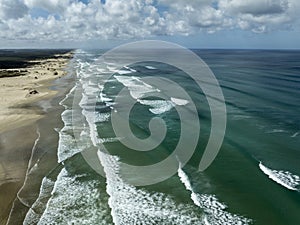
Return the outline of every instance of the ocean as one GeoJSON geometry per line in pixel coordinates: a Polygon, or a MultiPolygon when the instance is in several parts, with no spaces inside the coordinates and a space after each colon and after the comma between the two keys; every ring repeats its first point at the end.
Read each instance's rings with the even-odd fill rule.
{"type": "Polygon", "coordinates": [[[58,166],[43,178],[39,195],[25,217],[24,224],[188,224],[218,225],[251,224],[293,225],[300,224],[300,149],[300,51],[258,50],[205,50],[197,49],[192,51],[204,60],[214,74],[220,85],[226,103],[227,125],[223,143],[218,155],[209,167],[203,171],[198,170],[199,162],[207,144],[211,130],[211,114],[208,102],[203,90],[183,71],[173,66],[158,62],[141,62],[126,66],[118,70],[118,61],[101,64],[97,60],[106,51],[100,50],[77,50],[70,64],[72,76],[76,79],[75,85],[60,103],[65,109],[61,116],[64,125],[63,129],[57,129],[59,140],[57,152],[58,166]],[[150,151],[136,151],[127,147],[116,133],[112,120],[113,112],[123,109],[116,100],[127,99],[125,94],[129,94],[134,101],[134,106],[128,116],[128,126],[138,139],[147,139],[151,134],[151,119],[155,117],[163,120],[166,128],[165,138],[150,151]],[[176,171],[170,176],[165,175],[161,168],[150,171],[144,170],[144,166],[157,165],[173,153],[178,141],[182,135],[191,136],[199,132],[200,136],[194,152],[182,166],[179,159],[176,171]],[[144,77],[159,77],[170,79],[184,89],[190,98],[188,99],[172,98],[168,100],[158,97],[150,97],[151,93],[163,94],[163,90],[146,82],[144,77]],[[192,100],[198,113],[190,112],[187,122],[192,129],[186,130],[185,124],[180,124],[181,114],[175,109],[188,106],[192,100]],[[142,185],[141,181],[147,183],[149,177],[157,177],[157,182],[153,182],[148,185],[142,185]],[[134,165],[135,170],[123,169],[123,164],[134,165]],[[198,130],[193,118],[198,117],[201,125],[198,130]],[[106,74],[113,74],[107,81],[106,74]],[[185,128],[185,134],[181,133],[181,128],[185,128]],[[124,88],[128,92],[121,92],[124,88]]]}

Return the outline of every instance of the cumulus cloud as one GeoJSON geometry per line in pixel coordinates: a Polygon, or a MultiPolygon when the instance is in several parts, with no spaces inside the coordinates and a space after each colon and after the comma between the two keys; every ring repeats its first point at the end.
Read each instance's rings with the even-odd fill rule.
{"type": "Polygon", "coordinates": [[[253,32],[266,32],[279,29],[291,29],[298,19],[298,11],[300,8],[299,0],[192,0],[188,1],[178,0],[110,0],[103,1],[97,0],[90,0],[86,3],[76,0],[0,0],[0,39],[11,40],[34,40],[63,41],[61,40],[73,41],[95,39],[120,39],[141,38],[161,35],[173,35],[177,34],[186,35],[201,32],[211,33],[226,29],[236,29],[249,30],[253,32]],[[48,15],[39,16],[30,14],[33,10],[37,11],[41,9],[46,11],[48,15]]]}
{"type": "Polygon", "coordinates": [[[28,11],[28,9],[24,3],[20,0],[0,0],[0,19],[17,19],[23,17],[28,11]]]}
{"type": "Polygon", "coordinates": [[[222,5],[224,9],[228,10],[234,13],[247,14],[252,14],[253,16],[257,16],[269,14],[277,14],[284,13],[288,8],[288,0],[228,0],[224,1],[221,1],[221,5],[222,5]]]}
{"type": "Polygon", "coordinates": [[[235,23],[237,27],[246,30],[250,30],[257,33],[268,32],[273,30],[284,29],[291,29],[294,24],[294,29],[299,18],[298,10],[300,9],[299,0],[220,0],[219,5],[223,11],[225,16],[230,16],[234,15],[235,23]]]}
{"type": "Polygon", "coordinates": [[[30,0],[24,0],[24,4],[28,7],[31,8],[40,8],[50,12],[58,13],[62,13],[68,6],[70,3],[70,1],[68,0],[30,0]]]}

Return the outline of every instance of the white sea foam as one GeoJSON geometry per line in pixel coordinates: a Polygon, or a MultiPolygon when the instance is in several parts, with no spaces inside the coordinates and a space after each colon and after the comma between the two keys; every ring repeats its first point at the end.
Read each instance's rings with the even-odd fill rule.
{"type": "MultiPolygon", "coordinates": [[[[90,139],[91,140],[93,145],[96,146],[99,144],[99,140],[97,132],[97,128],[95,123],[103,122],[108,120],[111,114],[107,113],[100,113],[95,111],[95,105],[96,101],[100,101],[108,103],[112,101],[112,99],[107,97],[104,93],[102,93],[103,89],[103,85],[99,83],[96,85],[91,86],[88,84],[95,83],[93,82],[95,71],[98,67],[94,67],[91,72],[86,74],[85,80],[81,79],[80,81],[83,89],[82,97],[79,104],[81,108],[81,112],[83,116],[84,116],[87,123],[85,124],[88,130],[88,135],[85,136],[86,139],[90,139]]],[[[77,143],[81,141],[77,140],[77,143]]]]}
{"type": "MultiPolygon", "coordinates": [[[[91,112],[83,109],[82,112],[82,113],[85,117],[88,123],[89,131],[89,136],[94,146],[97,146],[99,144],[99,140],[97,132],[97,128],[95,123],[96,122],[95,112],[91,112]]],[[[101,115],[98,121],[100,121],[98,122],[104,121],[106,117],[101,117],[101,115]]]]}
{"type": "Polygon", "coordinates": [[[147,191],[141,188],[137,188],[126,183],[119,174],[119,162],[118,158],[98,151],[98,156],[104,168],[107,180],[107,192],[110,196],[109,201],[109,206],[110,206],[114,224],[118,225],[139,224],[143,225],[164,224],[171,224],[182,225],[191,224],[200,225],[205,223],[201,220],[202,214],[197,212],[197,208],[195,206],[186,204],[179,204],[171,197],[163,193],[154,192],[154,193],[147,191]]]}
{"type": "Polygon", "coordinates": [[[107,72],[107,69],[105,68],[96,68],[97,72],[99,72],[101,74],[107,72]]]}
{"type": "Polygon", "coordinates": [[[107,69],[111,72],[116,73],[114,72],[118,72],[118,70],[116,66],[113,66],[107,65],[107,69]]]}
{"type": "Polygon", "coordinates": [[[117,73],[121,75],[128,74],[132,73],[132,71],[128,70],[118,70],[118,72],[117,73]]]}
{"type": "Polygon", "coordinates": [[[98,141],[101,143],[108,143],[117,142],[121,139],[119,138],[116,137],[112,138],[102,138],[98,141]]]}
{"type": "Polygon", "coordinates": [[[272,130],[265,132],[269,134],[276,133],[287,133],[287,131],[282,129],[272,129],[272,130]]]}
{"type": "Polygon", "coordinates": [[[152,107],[148,110],[154,114],[161,114],[171,110],[174,106],[178,105],[179,106],[183,106],[189,103],[189,101],[187,100],[173,97],[172,96],[170,100],[144,100],[140,98],[143,98],[145,94],[150,93],[160,92],[160,90],[144,82],[140,79],[138,77],[130,76],[114,76],[116,79],[126,87],[127,87],[130,92],[130,95],[135,99],[141,104],[150,106],[152,107]]]}
{"type": "Polygon", "coordinates": [[[146,93],[151,93],[159,91],[150,85],[144,82],[137,77],[131,76],[115,76],[117,75],[113,76],[121,83],[126,87],[129,89],[131,96],[135,99],[139,99],[143,97],[146,93]]]}
{"type": "Polygon", "coordinates": [[[137,71],[127,66],[125,66],[123,67],[127,70],[122,69],[117,71],[117,73],[121,75],[135,73],[133,72],[137,72],[137,71]]]}
{"type": "Polygon", "coordinates": [[[89,123],[103,122],[107,121],[110,117],[110,113],[100,113],[96,112],[83,109],[82,112],[82,113],[85,117],[89,123]]]}
{"type": "Polygon", "coordinates": [[[124,68],[131,71],[132,72],[138,72],[136,70],[131,68],[132,67],[124,66],[124,68]]]}
{"type": "Polygon", "coordinates": [[[71,157],[77,153],[81,151],[77,146],[73,136],[71,134],[67,134],[63,132],[60,132],[59,135],[59,142],[57,156],[58,154],[58,161],[59,163],[62,162],[71,157]]]}
{"type": "Polygon", "coordinates": [[[259,163],[259,168],[271,179],[277,183],[290,190],[297,191],[299,191],[300,189],[300,177],[289,172],[290,171],[274,170],[269,168],[262,164],[262,162],[259,163]]]}
{"type": "Polygon", "coordinates": [[[114,99],[109,98],[103,93],[101,91],[100,96],[100,100],[103,102],[109,102],[113,100],[114,99]]]}
{"type": "MultiPolygon", "coordinates": [[[[81,138],[84,138],[83,134],[86,132],[87,127],[73,127],[74,119],[72,116],[73,110],[67,109],[62,113],[61,117],[64,123],[64,127],[59,131],[59,138],[57,154],[59,163],[62,162],[76,154],[82,151],[78,141],[74,137],[73,129],[77,129],[81,130],[81,138]]],[[[84,141],[87,140],[86,138],[84,141]]]]}
{"type": "Polygon", "coordinates": [[[219,201],[214,195],[204,194],[195,193],[193,189],[192,185],[187,174],[180,168],[178,170],[178,175],[182,183],[183,183],[187,190],[191,192],[191,198],[195,205],[199,207],[204,210],[205,214],[205,215],[202,219],[202,220],[204,224],[218,225],[243,225],[250,224],[251,220],[238,215],[233,214],[226,211],[227,207],[224,203],[219,202],[219,201]]]}
{"type": "Polygon", "coordinates": [[[76,85],[74,85],[74,86],[67,94],[64,99],[63,99],[58,103],[63,106],[64,106],[65,109],[69,108],[67,107],[69,106],[65,103],[70,97],[74,92],[76,88],[76,85]]]}
{"type": "Polygon", "coordinates": [[[150,70],[153,70],[158,69],[152,66],[146,66],[144,67],[150,70]]]}
{"type": "Polygon", "coordinates": [[[171,97],[171,101],[177,105],[182,106],[187,104],[190,102],[188,100],[182,99],[171,97]]]}
{"type": "Polygon", "coordinates": [[[51,197],[43,214],[37,224],[43,225],[50,224],[99,224],[100,220],[102,224],[111,224],[111,219],[107,203],[107,196],[105,193],[101,193],[99,188],[100,182],[99,180],[86,178],[87,175],[75,176],[68,173],[66,169],[63,169],[58,176],[51,197]]]}
{"type": "Polygon", "coordinates": [[[135,99],[141,104],[150,106],[152,107],[148,110],[154,114],[161,114],[171,110],[175,105],[184,105],[188,103],[188,101],[183,99],[173,98],[170,99],[172,100],[145,100],[141,99],[145,94],[150,93],[160,92],[161,91],[152,86],[144,82],[137,77],[131,76],[132,77],[126,76],[113,76],[126,87],[129,89],[131,96],[135,99]]]}
{"type": "Polygon", "coordinates": [[[291,137],[294,138],[298,136],[299,134],[299,132],[294,133],[291,137]]]}
{"type": "Polygon", "coordinates": [[[98,85],[91,85],[87,83],[83,83],[82,86],[84,90],[84,92],[85,94],[91,96],[89,95],[95,96],[99,93],[100,89],[99,89],[98,85]]]}
{"type": "MultiPolygon", "coordinates": [[[[80,118],[73,117],[74,109],[67,109],[72,107],[66,103],[71,96],[69,94],[68,98],[66,97],[62,104],[64,104],[66,109],[61,116],[64,123],[64,127],[59,131],[59,139],[57,155],[58,155],[58,162],[62,162],[64,161],[92,145],[90,142],[89,129],[91,128],[81,121],[80,118]],[[74,128],[81,135],[76,139],[74,135],[74,128]],[[76,119],[80,119],[77,122],[76,119]]],[[[81,107],[86,108],[90,107],[89,103],[91,100],[87,94],[83,93],[82,98],[79,104],[81,107]]],[[[103,115],[93,114],[93,118],[96,122],[105,120],[107,116],[103,115]]],[[[87,87],[85,88],[88,89],[88,94],[95,95],[93,94],[96,89],[90,89],[87,87]]],[[[82,113],[88,114],[91,112],[87,110],[83,110],[82,113]]],[[[70,101],[69,104],[73,104],[73,101],[70,101]]]]}
{"type": "Polygon", "coordinates": [[[174,103],[170,101],[164,100],[146,100],[138,99],[137,101],[141,104],[150,106],[151,108],[148,110],[154,114],[161,114],[171,110],[174,106],[174,103]]]}
{"type": "Polygon", "coordinates": [[[23,225],[27,225],[36,224],[40,221],[39,220],[43,213],[46,208],[46,206],[48,198],[50,198],[52,190],[54,186],[55,182],[51,180],[48,178],[44,177],[41,185],[39,195],[35,202],[34,202],[32,206],[28,211],[23,222],[23,225]]]}
{"type": "Polygon", "coordinates": [[[191,184],[187,175],[180,167],[177,172],[179,177],[181,181],[184,185],[186,189],[187,190],[193,192],[193,190],[191,184]]]}

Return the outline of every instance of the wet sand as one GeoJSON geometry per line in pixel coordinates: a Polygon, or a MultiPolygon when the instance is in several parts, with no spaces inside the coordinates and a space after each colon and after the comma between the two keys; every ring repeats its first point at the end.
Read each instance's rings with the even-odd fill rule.
{"type": "Polygon", "coordinates": [[[7,132],[1,133],[0,138],[1,141],[0,146],[1,150],[0,171],[0,203],[0,225],[5,224],[6,219],[9,214],[12,204],[16,196],[17,191],[22,185],[26,172],[26,170],[30,156],[30,152],[33,146],[34,142],[37,137],[36,131],[36,124],[32,124],[30,125],[24,126],[17,129],[11,130],[7,132]]]}
{"type": "Polygon", "coordinates": [[[0,225],[9,224],[21,224],[26,213],[37,197],[42,179],[51,170],[57,166],[57,158],[56,154],[58,139],[58,133],[53,129],[62,127],[60,115],[64,108],[58,104],[71,87],[73,79],[71,75],[64,76],[66,73],[65,68],[72,54],[68,54],[60,59],[46,59],[40,60],[34,65],[27,68],[27,74],[23,76],[4,77],[0,78],[0,101],[1,105],[0,114],[0,208],[0,225]],[[29,93],[33,90],[37,91],[37,93],[29,93]],[[38,170],[33,169],[38,166],[38,170]]]}

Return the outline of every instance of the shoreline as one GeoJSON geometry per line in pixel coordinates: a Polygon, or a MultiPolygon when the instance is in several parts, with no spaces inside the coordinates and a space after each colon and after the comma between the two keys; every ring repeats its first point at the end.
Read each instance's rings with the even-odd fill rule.
{"type": "Polygon", "coordinates": [[[55,63],[55,59],[42,59],[33,66],[27,68],[29,72],[27,77],[22,76],[16,77],[0,77],[1,95],[10,89],[10,96],[4,101],[3,97],[0,99],[3,104],[0,111],[0,145],[1,149],[0,172],[0,225],[9,224],[22,224],[22,220],[26,214],[28,210],[21,198],[28,200],[27,206],[34,202],[36,195],[38,197],[41,180],[57,162],[56,152],[58,143],[58,133],[53,129],[62,127],[62,122],[60,117],[61,113],[64,109],[59,103],[69,90],[74,79],[71,74],[67,74],[67,66],[73,54],[69,51],[62,62],[55,63]],[[31,174],[31,169],[40,162],[45,164],[35,173],[33,173],[34,177],[26,176],[31,174]],[[49,69],[49,63],[56,64],[55,70],[59,73],[54,75],[54,71],[49,69]],[[33,94],[29,93],[33,89],[39,93],[33,94]],[[3,84],[10,84],[10,86],[3,86],[3,84]],[[36,80],[36,74],[39,74],[36,80]]]}

